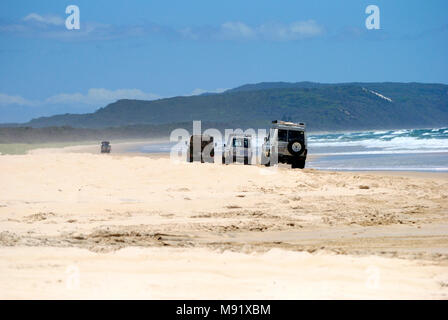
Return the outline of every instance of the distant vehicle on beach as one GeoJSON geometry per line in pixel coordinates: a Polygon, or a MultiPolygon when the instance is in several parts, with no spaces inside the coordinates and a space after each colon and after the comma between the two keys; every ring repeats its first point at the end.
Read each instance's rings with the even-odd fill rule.
{"type": "Polygon", "coordinates": [[[189,142],[188,146],[187,155],[187,162],[199,161],[202,163],[206,162],[210,163],[214,163],[214,140],[212,136],[206,135],[192,135],[189,142]]]}
{"type": "Polygon", "coordinates": [[[224,145],[222,156],[222,164],[226,164],[238,162],[242,162],[246,165],[250,164],[252,157],[252,135],[237,134],[233,134],[229,136],[227,144],[224,145]]]}
{"type": "Polygon", "coordinates": [[[262,146],[262,164],[269,166],[274,164],[274,162],[290,164],[292,168],[297,168],[304,169],[307,155],[307,149],[306,128],[304,123],[297,123],[275,120],[272,123],[272,127],[268,136],[266,137],[262,146]]]}
{"type": "Polygon", "coordinates": [[[101,153],[110,153],[111,151],[111,146],[109,141],[102,141],[101,144],[101,153]]]}

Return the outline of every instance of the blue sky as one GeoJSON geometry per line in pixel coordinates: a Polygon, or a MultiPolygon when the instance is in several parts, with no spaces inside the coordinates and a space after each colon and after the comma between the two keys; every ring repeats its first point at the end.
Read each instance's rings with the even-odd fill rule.
{"type": "Polygon", "coordinates": [[[194,1],[102,1],[62,0],[46,1],[2,0],[0,6],[0,122],[26,121],[33,117],[68,112],[75,113],[90,112],[120,98],[153,99],[172,96],[197,94],[207,91],[217,92],[244,84],[266,81],[367,82],[387,81],[448,83],[448,4],[447,0],[409,1],[392,0],[384,1],[343,0],[287,1],[222,1],[214,0],[194,1]],[[369,30],[365,27],[366,7],[372,3],[380,8],[380,30],[369,30]],[[80,30],[67,30],[65,25],[67,5],[77,5],[80,10],[80,30]]]}

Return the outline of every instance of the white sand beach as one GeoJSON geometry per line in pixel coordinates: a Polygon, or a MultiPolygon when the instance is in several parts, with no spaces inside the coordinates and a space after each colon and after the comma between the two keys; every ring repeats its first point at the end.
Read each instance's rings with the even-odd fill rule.
{"type": "Polygon", "coordinates": [[[370,298],[389,299],[448,299],[448,175],[443,173],[334,172],[253,166],[173,162],[165,155],[121,154],[100,155],[97,147],[34,150],[26,155],[0,155],[0,295],[2,299],[128,298],[157,299],[316,299],[325,298],[348,299],[370,298]]]}

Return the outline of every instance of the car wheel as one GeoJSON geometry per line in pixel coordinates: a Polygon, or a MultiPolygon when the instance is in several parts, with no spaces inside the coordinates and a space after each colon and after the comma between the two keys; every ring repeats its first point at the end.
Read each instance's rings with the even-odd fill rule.
{"type": "Polygon", "coordinates": [[[263,165],[267,166],[267,165],[269,162],[269,158],[264,151],[262,151],[261,156],[261,163],[259,164],[263,165]]]}
{"type": "Polygon", "coordinates": [[[290,141],[287,147],[288,151],[291,155],[296,156],[300,155],[301,152],[303,147],[301,142],[297,140],[290,141]]]}

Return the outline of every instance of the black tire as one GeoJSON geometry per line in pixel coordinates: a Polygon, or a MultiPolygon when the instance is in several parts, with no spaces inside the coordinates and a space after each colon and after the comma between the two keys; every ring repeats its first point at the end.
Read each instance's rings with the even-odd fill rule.
{"type": "Polygon", "coordinates": [[[232,161],[232,163],[236,163],[237,161],[237,159],[236,154],[233,154],[232,161]]]}
{"type": "Polygon", "coordinates": [[[249,164],[249,160],[248,156],[245,156],[244,159],[244,165],[248,165],[249,164]]]}
{"type": "Polygon", "coordinates": [[[293,161],[291,163],[291,168],[296,169],[296,168],[300,169],[304,169],[305,167],[305,159],[293,159],[293,161]]]}
{"type": "Polygon", "coordinates": [[[303,151],[303,147],[304,147],[302,143],[298,140],[294,140],[289,142],[287,148],[289,153],[293,156],[299,156],[302,151],[303,151]],[[300,149],[297,149],[297,146],[300,146],[300,149]]]}
{"type": "Polygon", "coordinates": [[[222,164],[226,164],[225,161],[225,157],[226,156],[222,155],[222,164]]]}
{"type": "Polygon", "coordinates": [[[267,167],[271,166],[270,165],[270,160],[268,156],[267,157],[264,151],[262,151],[261,158],[261,164],[267,167]]]}

